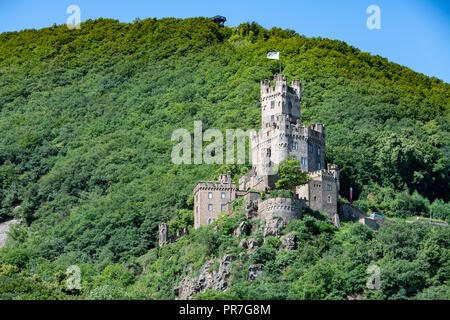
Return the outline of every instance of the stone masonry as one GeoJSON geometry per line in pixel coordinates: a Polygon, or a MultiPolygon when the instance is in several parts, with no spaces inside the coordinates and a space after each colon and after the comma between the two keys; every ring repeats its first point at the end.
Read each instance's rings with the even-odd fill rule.
{"type": "Polygon", "coordinates": [[[274,189],[277,178],[277,165],[290,156],[300,161],[301,170],[311,175],[312,180],[306,185],[297,187],[294,198],[274,198],[256,201],[258,208],[256,217],[268,221],[275,217],[280,218],[284,221],[301,218],[301,211],[304,206],[327,213],[335,225],[339,227],[338,206],[339,182],[339,168],[335,165],[326,165],[325,160],[326,146],[325,142],[326,134],[325,126],[321,124],[302,125],[300,103],[302,96],[302,84],[300,80],[294,80],[288,85],[285,75],[275,75],[273,87],[268,79],[260,82],[261,112],[262,127],[258,134],[251,137],[252,162],[253,166],[251,170],[239,179],[239,188],[231,179],[231,173],[219,176],[219,181],[213,182],[200,181],[194,189],[194,228],[208,224],[217,219],[222,212],[227,212],[232,201],[253,191],[269,192],[274,189]]]}

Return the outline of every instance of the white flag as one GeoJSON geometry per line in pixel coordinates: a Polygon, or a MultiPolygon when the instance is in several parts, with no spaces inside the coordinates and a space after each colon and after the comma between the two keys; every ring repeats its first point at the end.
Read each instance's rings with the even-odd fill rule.
{"type": "Polygon", "coordinates": [[[280,52],[270,52],[267,54],[267,58],[270,59],[274,59],[278,60],[280,59],[279,54],[280,56],[280,52]]]}

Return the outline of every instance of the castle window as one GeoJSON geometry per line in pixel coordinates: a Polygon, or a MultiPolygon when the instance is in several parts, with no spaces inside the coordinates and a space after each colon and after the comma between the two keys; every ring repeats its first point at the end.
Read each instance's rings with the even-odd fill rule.
{"type": "Polygon", "coordinates": [[[292,147],[291,145],[292,149],[293,150],[297,150],[297,142],[292,142],[292,147]]]}
{"type": "Polygon", "coordinates": [[[317,155],[320,156],[321,151],[319,146],[317,150],[317,155]]]}
{"type": "Polygon", "coordinates": [[[196,213],[198,213],[198,206],[196,206],[196,213]]]}
{"type": "Polygon", "coordinates": [[[213,195],[212,197],[212,192],[208,192],[208,199],[212,199],[213,195]]]}
{"type": "Polygon", "coordinates": [[[196,195],[196,202],[198,202],[198,195],[196,195]]]}
{"type": "Polygon", "coordinates": [[[313,152],[313,146],[312,145],[308,145],[308,150],[309,152],[313,152]]]}
{"type": "Polygon", "coordinates": [[[221,192],[221,199],[225,199],[226,197],[226,196],[225,192],[221,192]]]}
{"type": "Polygon", "coordinates": [[[275,120],[274,115],[272,115],[271,118],[271,122],[274,122],[275,120]]]}
{"type": "Polygon", "coordinates": [[[315,197],[314,195],[314,201],[318,200],[317,199],[316,195],[315,197]]]}
{"type": "Polygon", "coordinates": [[[275,102],[273,101],[271,101],[271,109],[273,109],[275,105],[275,102]]]}
{"type": "Polygon", "coordinates": [[[327,184],[327,190],[330,191],[332,190],[332,186],[329,184],[327,184]]]}
{"type": "Polygon", "coordinates": [[[302,165],[306,165],[307,163],[307,158],[303,157],[301,159],[301,163],[302,165]]]}
{"type": "Polygon", "coordinates": [[[328,203],[331,203],[332,201],[331,195],[330,197],[329,195],[327,199],[328,203]]]}
{"type": "Polygon", "coordinates": [[[207,220],[208,225],[209,224],[211,224],[213,220],[210,218],[207,220]]]}
{"type": "Polygon", "coordinates": [[[213,209],[213,205],[212,204],[208,204],[208,211],[212,211],[213,209]]]}
{"type": "Polygon", "coordinates": [[[318,170],[322,169],[321,168],[321,165],[319,161],[318,163],[318,170]]]}
{"type": "Polygon", "coordinates": [[[227,205],[223,204],[221,206],[221,211],[226,211],[226,206],[227,205]]]}

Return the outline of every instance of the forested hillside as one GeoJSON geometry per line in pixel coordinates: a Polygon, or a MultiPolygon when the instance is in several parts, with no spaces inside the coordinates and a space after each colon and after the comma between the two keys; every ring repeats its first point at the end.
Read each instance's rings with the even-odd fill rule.
{"type": "MultiPolygon", "coordinates": [[[[169,220],[173,230],[192,225],[192,190],[198,180],[215,179],[218,174],[231,169],[235,180],[250,166],[175,165],[171,162],[172,132],[179,127],[193,131],[193,120],[202,120],[203,128],[258,129],[260,125],[259,81],[273,76],[279,68],[277,61],[265,59],[268,51],[281,51],[283,70],[289,81],[295,78],[303,79],[302,117],[304,123],[321,122],[327,126],[327,162],[336,163],[341,170],[341,197],[347,198],[350,185],[354,191],[355,204],[367,212],[379,212],[388,217],[405,218],[420,215],[450,221],[449,189],[450,124],[450,85],[359,50],[340,41],[305,37],[291,30],[265,29],[254,23],[235,27],[219,27],[207,18],[181,19],[149,19],[127,23],[103,19],[82,23],[80,30],[70,30],[65,26],[0,34],[0,222],[14,217],[22,219],[22,224],[12,228],[8,245],[0,250],[0,298],[173,298],[172,286],[188,267],[196,271],[205,261],[235,247],[228,231],[217,241],[210,228],[194,232],[189,237],[157,252],[157,224],[169,220]],[[82,267],[82,291],[64,289],[65,269],[72,264],[82,267]],[[177,265],[164,270],[161,266],[172,248],[177,265]],[[207,234],[217,246],[213,250],[204,240],[207,234]]],[[[347,225],[339,232],[330,230],[326,223],[311,218],[288,229],[297,234],[304,256],[287,257],[276,265],[278,245],[274,240],[258,259],[274,270],[296,265],[294,272],[263,280],[239,288],[239,277],[229,297],[282,298],[341,298],[360,292],[364,271],[371,259],[384,259],[388,272],[405,276],[392,281],[383,291],[368,297],[377,298],[448,297],[450,230],[401,223],[376,234],[362,226],[347,225]],[[333,287],[322,286],[315,296],[304,295],[323,273],[341,280],[333,287]],[[359,269],[357,285],[339,272],[359,269]],[[354,257],[350,244],[358,245],[365,258],[354,257]],[[350,288],[334,293],[343,282],[350,288]],[[412,275],[421,264],[421,274],[412,275]]]]}

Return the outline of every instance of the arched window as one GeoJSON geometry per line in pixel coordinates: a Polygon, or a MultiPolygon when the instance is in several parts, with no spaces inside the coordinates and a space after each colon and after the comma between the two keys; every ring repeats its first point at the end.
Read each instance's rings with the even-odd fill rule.
{"type": "Polygon", "coordinates": [[[207,220],[208,225],[209,224],[211,224],[213,220],[210,218],[207,220]]]}

